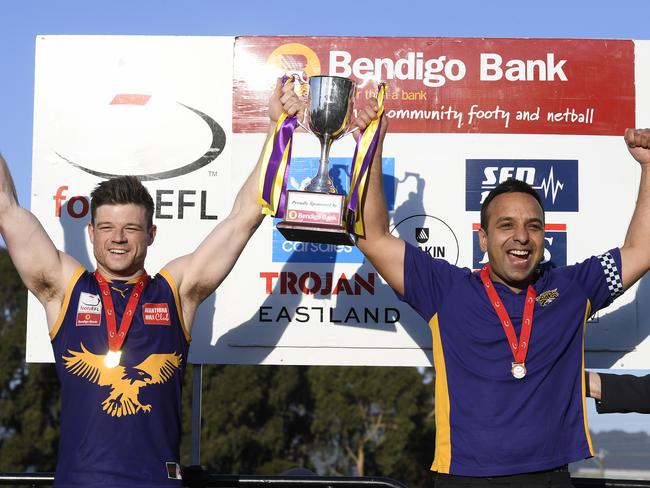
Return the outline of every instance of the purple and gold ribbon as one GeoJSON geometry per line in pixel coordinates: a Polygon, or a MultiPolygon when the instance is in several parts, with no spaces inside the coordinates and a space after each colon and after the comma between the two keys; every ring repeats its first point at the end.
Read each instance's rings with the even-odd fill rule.
{"type": "Polygon", "coordinates": [[[346,199],[346,203],[348,211],[349,231],[358,236],[365,236],[365,229],[362,210],[365,197],[365,186],[367,181],[368,171],[373,160],[377,149],[382,121],[382,117],[384,110],[384,100],[386,87],[384,83],[380,83],[377,96],[378,106],[377,118],[372,121],[366,128],[358,139],[352,161],[352,170],[350,182],[350,190],[346,199]]]}
{"type": "MultiPolygon", "coordinates": [[[[258,196],[258,202],[262,207],[262,213],[280,218],[284,217],[286,193],[286,182],[289,172],[291,157],[292,138],[297,124],[297,115],[290,116],[285,112],[279,118],[276,124],[273,136],[267,140],[264,149],[261,169],[258,196]]],[[[283,86],[289,83],[293,83],[293,76],[284,76],[282,80],[283,86]]]]}

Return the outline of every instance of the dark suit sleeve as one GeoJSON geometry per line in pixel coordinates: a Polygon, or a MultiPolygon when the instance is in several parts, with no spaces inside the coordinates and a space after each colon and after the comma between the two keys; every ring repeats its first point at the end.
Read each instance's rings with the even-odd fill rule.
{"type": "Polygon", "coordinates": [[[650,413],[650,375],[643,376],[608,374],[599,373],[601,381],[601,400],[596,402],[596,406],[598,413],[627,413],[631,412],[646,413],[650,413]]]}

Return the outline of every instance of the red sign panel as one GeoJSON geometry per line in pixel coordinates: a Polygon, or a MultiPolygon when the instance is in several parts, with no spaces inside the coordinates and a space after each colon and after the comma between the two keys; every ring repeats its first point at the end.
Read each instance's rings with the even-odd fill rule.
{"type": "Polygon", "coordinates": [[[635,126],[634,46],[630,40],[423,38],[300,37],[238,37],[235,46],[235,64],[233,126],[235,132],[264,132],[268,126],[267,101],[276,78],[284,73],[304,73],[308,76],[323,74],[350,77],[358,82],[356,105],[361,104],[376,91],[374,79],[387,81],[386,110],[391,132],[416,133],[493,133],[622,135],[625,128],[635,126]]]}

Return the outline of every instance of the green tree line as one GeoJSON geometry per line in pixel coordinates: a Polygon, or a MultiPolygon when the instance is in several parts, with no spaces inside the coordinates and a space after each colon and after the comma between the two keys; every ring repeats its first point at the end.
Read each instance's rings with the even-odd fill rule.
{"type": "MultiPolygon", "coordinates": [[[[411,486],[423,486],[429,483],[429,466],[433,457],[434,434],[433,393],[429,371],[424,375],[414,368],[392,367],[356,367],[207,365],[203,367],[201,453],[201,464],[213,472],[266,475],[277,474],[295,467],[305,467],[321,475],[388,476],[411,486]]],[[[25,349],[27,293],[5,250],[0,249],[0,384],[0,472],[51,471],[55,470],[58,438],[59,384],[53,364],[25,364],[25,349]]],[[[184,435],[182,445],[182,464],[190,465],[191,429],[192,366],[187,367],[184,394],[184,435]]]]}

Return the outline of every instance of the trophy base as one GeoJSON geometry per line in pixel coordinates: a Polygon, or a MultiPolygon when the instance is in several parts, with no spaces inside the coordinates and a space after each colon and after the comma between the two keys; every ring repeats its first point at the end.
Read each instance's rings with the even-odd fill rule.
{"type": "Polygon", "coordinates": [[[290,241],[309,242],[338,245],[355,245],[355,239],[343,226],[326,226],[314,224],[297,223],[284,221],[277,224],[277,228],[284,238],[290,241]]]}
{"type": "Polygon", "coordinates": [[[287,194],[285,220],[277,224],[277,229],[286,239],[291,241],[310,242],[341,245],[354,245],[355,241],[347,229],[344,217],[344,196],[340,194],[289,190],[287,194]]]}

